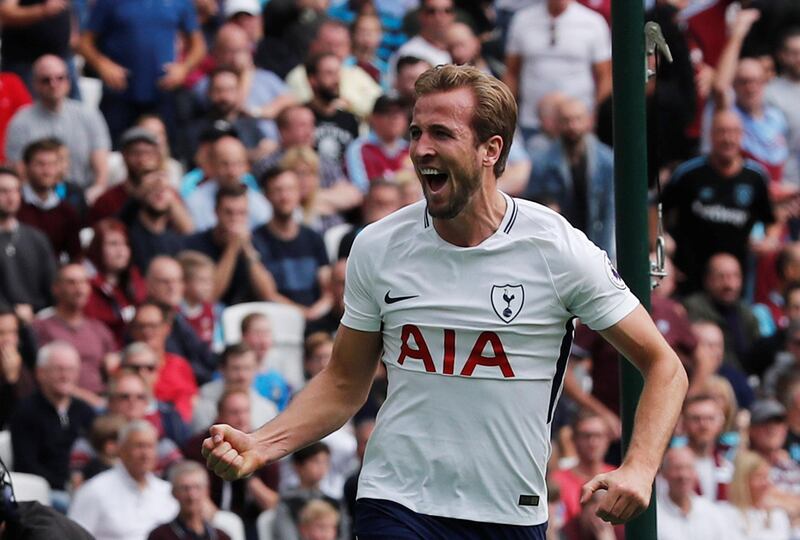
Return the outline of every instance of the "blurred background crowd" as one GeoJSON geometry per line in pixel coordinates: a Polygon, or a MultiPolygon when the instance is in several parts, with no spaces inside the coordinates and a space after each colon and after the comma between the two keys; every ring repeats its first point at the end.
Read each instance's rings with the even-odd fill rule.
{"type": "MultiPolygon", "coordinates": [[[[213,422],[251,431],[275,416],[330,359],[334,334],[342,314],[346,258],[361,228],[422,197],[409,157],[407,132],[418,74],[441,63],[471,64],[507,82],[519,101],[519,124],[500,190],[553,207],[615,257],[610,0],[0,0],[0,456],[10,469],[19,500],[34,499],[67,515],[98,539],[330,540],[350,538],[359,465],[388,384],[380,368],[366,404],[342,430],[247,479],[229,482],[207,475],[199,449],[213,422]]],[[[647,90],[650,202],[664,205],[668,275],[653,292],[653,318],[684,362],[691,384],[684,411],[657,483],[659,539],[800,539],[800,4],[792,0],[648,0],[647,19],[660,23],[675,62],[660,62],[647,90]]],[[[620,462],[619,372],[616,354],[597,334],[579,325],[559,408],[552,424],[548,539],[620,539],[624,533],[594,517],[595,501],[579,505],[581,483],[620,462]]]]}

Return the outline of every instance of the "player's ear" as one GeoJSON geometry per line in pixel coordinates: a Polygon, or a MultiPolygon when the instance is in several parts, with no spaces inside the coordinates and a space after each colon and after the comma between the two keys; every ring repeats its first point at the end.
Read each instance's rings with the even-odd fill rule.
{"type": "Polygon", "coordinates": [[[482,161],[484,166],[493,167],[498,160],[502,151],[504,143],[502,137],[499,135],[494,135],[481,145],[484,147],[485,154],[482,161]]]}

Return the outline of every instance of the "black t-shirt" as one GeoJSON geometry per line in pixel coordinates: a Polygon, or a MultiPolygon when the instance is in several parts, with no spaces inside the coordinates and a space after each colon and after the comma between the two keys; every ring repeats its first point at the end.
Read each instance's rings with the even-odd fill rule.
{"type": "Polygon", "coordinates": [[[746,162],[741,171],[733,177],[724,178],[710,165],[707,157],[700,157],[685,163],[676,169],[672,179],[665,187],[662,196],[663,207],[669,230],[677,244],[674,263],[687,275],[686,293],[699,290],[705,265],[709,258],[716,253],[726,252],[736,256],[745,272],[749,235],[754,224],[758,222],[768,224],[774,221],[773,211],[768,195],[768,178],[762,168],[752,162],[746,162]]]}
{"type": "MultiPolygon", "coordinates": [[[[230,283],[220,300],[224,305],[229,305],[260,300],[255,294],[252,285],[246,257],[240,252],[236,262],[230,283]]],[[[208,256],[218,263],[222,257],[225,248],[214,241],[212,228],[190,236],[186,240],[184,248],[201,252],[208,256]]]]}
{"type": "Polygon", "coordinates": [[[185,240],[184,236],[168,228],[163,233],[154,233],[145,228],[138,218],[129,224],[128,233],[133,263],[144,272],[148,267],[151,260],[158,255],[164,255],[175,256],[183,249],[185,240]]]}
{"type": "MultiPolygon", "coordinates": [[[[4,71],[10,64],[21,63],[31,64],[42,55],[52,54],[65,59],[69,54],[69,44],[71,24],[71,9],[66,9],[59,14],[31,25],[23,26],[6,26],[0,33],[2,44],[0,55],[4,71]]],[[[19,0],[19,6],[23,7],[44,4],[46,0],[19,0]]]]}
{"type": "Polygon", "coordinates": [[[301,225],[297,236],[291,240],[283,240],[277,237],[264,225],[253,232],[253,244],[260,253],[262,262],[273,276],[279,293],[302,305],[309,306],[319,299],[321,293],[318,278],[319,269],[329,264],[323,238],[310,228],[301,225]]]}
{"type": "Polygon", "coordinates": [[[326,115],[312,107],[315,117],[315,126],[314,142],[315,148],[320,155],[337,162],[343,165],[346,148],[358,135],[358,119],[351,113],[337,109],[332,115],[326,115]]]}

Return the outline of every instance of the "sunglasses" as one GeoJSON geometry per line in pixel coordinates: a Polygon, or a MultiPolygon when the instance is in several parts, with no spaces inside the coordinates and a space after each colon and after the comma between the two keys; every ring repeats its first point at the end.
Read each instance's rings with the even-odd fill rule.
{"type": "Polygon", "coordinates": [[[423,8],[423,12],[428,15],[433,15],[439,13],[451,14],[454,12],[454,8],[450,7],[446,8],[436,8],[430,7],[432,8],[423,8]]]}
{"type": "Polygon", "coordinates": [[[50,84],[56,82],[63,82],[67,80],[67,76],[64,74],[60,75],[44,76],[37,78],[37,82],[41,84],[50,84]]]}
{"type": "Polygon", "coordinates": [[[146,401],[148,397],[144,394],[122,393],[113,394],[112,397],[120,400],[129,401],[135,400],[138,401],[146,401]]]}
{"type": "Polygon", "coordinates": [[[551,19],[549,27],[550,37],[549,45],[552,47],[556,46],[557,42],[556,23],[555,19],[551,19]]]}
{"type": "Polygon", "coordinates": [[[138,372],[146,371],[149,372],[153,372],[156,370],[156,366],[153,364],[127,364],[122,367],[128,370],[138,372]]]}

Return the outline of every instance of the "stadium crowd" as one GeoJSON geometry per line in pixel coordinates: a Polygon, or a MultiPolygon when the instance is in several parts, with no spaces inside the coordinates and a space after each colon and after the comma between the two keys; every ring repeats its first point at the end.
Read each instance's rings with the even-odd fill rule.
{"type": "MultiPolygon", "coordinates": [[[[0,430],[10,437],[9,465],[20,480],[35,474],[49,485],[49,503],[99,539],[222,539],[329,540],[350,538],[359,465],[388,383],[381,368],[366,404],[345,428],[246,479],[228,482],[207,473],[199,448],[213,422],[251,431],[274,417],[327,363],[344,305],[345,263],[355,236],[366,226],[423,196],[409,157],[407,132],[418,74],[441,63],[471,64],[505,81],[518,99],[520,122],[500,189],[554,208],[614,258],[615,226],[612,142],[610,0],[0,0],[0,430]]],[[[659,539],[800,540],[800,7],[793,0],[648,0],[647,18],[660,24],[675,61],[662,63],[647,89],[651,206],[662,203],[667,234],[667,275],[652,292],[652,318],[684,362],[691,388],[656,485],[659,539]]],[[[579,504],[581,484],[620,463],[619,371],[616,353],[597,333],[579,325],[552,431],[548,502],[550,540],[622,539],[624,532],[595,516],[596,500],[579,504]]]]}

